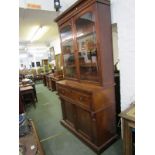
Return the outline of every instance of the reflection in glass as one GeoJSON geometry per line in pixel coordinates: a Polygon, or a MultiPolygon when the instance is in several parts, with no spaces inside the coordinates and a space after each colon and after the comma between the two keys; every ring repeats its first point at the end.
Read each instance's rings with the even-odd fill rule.
{"type": "Polygon", "coordinates": [[[79,56],[80,72],[80,78],[83,80],[98,81],[98,72],[97,55],[96,38],[95,26],[94,17],[92,13],[90,12],[88,12],[76,20],[76,24],[77,38],[79,56]]]}
{"type": "Polygon", "coordinates": [[[73,38],[72,33],[71,26],[67,25],[69,26],[67,26],[62,29],[61,29],[60,33],[62,42],[62,49],[64,62],[64,66],[65,76],[68,77],[72,77],[72,78],[76,77],[76,72],[75,59],[73,47],[73,38]]]}

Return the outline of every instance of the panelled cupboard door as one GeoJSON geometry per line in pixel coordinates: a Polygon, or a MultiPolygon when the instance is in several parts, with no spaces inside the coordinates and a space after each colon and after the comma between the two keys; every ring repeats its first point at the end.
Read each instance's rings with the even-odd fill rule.
{"type": "Polygon", "coordinates": [[[63,60],[64,72],[65,77],[70,78],[77,78],[77,72],[76,65],[75,52],[74,41],[73,32],[72,23],[73,22],[69,21],[67,22],[60,27],[61,46],[63,56],[63,60]]]}
{"type": "Polygon", "coordinates": [[[65,100],[61,100],[62,108],[63,108],[62,111],[64,112],[63,115],[63,119],[70,125],[74,128],[75,128],[75,109],[73,104],[65,100]]]}
{"type": "Polygon", "coordinates": [[[96,31],[95,20],[94,5],[90,7],[89,7],[82,12],[81,12],[74,17],[75,35],[77,45],[78,55],[78,65],[80,73],[80,80],[83,80],[95,82],[99,82],[99,70],[97,56],[97,50],[96,31]]]}
{"type": "Polygon", "coordinates": [[[85,137],[92,141],[92,123],[91,116],[90,112],[87,111],[79,107],[76,107],[77,119],[76,117],[77,121],[76,119],[77,123],[77,131],[83,135],[85,137]]]}

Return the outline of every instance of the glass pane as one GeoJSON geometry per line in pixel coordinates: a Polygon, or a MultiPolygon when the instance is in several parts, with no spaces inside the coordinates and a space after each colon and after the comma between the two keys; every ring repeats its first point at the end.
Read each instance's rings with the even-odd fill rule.
{"type": "Polygon", "coordinates": [[[74,77],[72,78],[76,77],[76,72],[75,59],[73,45],[73,39],[71,26],[67,25],[69,26],[67,26],[62,29],[61,29],[60,33],[62,42],[62,50],[64,62],[64,68],[65,76],[70,77],[74,77]]]}
{"type": "Polygon", "coordinates": [[[94,18],[93,14],[90,12],[88,12],[76,20],[77,40],[78,46],[78,50],[80,69],[80,79],[84,80],[95,81],[99,81],[98,76],[98,69],[97,56],[96,39],[95,25],[94,18]]]}

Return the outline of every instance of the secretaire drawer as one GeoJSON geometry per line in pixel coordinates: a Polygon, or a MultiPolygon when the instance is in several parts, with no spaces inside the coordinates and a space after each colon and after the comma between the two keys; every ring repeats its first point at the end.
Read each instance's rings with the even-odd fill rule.
{"type": "Polygon", "coordinates": [[[58,92],[59,94],[64,96],[68,98],[73,100],[74,102],[75,100],[75,104],[80,104],[88,108],[90,108],[91,100],[91,94],[90,94],[83,92],[70,88],[66,87],[68,88],[60,87],[59,85],[58,90],[58,92]]]}
{"type": "Polygon", "coordinates": [[[71,90],[73,91],[72,94],[72,98],[77,102],[88,107],[90,107],[91,97],[91,95],[83,93],[84,92],[79,92],[75,90],[71,90]]]}
{"type": "Polygon", "coordinates": [[[69,97],[70,99],[70,93],[71,93],[69,89],[62,87],[58,86],[57,90],[58,88],[58,92],[61,96],[62,95],[66,97],[69,97]]]}

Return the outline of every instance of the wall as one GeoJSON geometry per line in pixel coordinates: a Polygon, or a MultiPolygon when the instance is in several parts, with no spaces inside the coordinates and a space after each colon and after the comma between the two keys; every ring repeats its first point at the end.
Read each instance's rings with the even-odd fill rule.
{"type": "Polygon", "coordinates": [[[30,62],[28,58],[27,59],[27,54],[26,53],[24,54],[20,54],[19,57],[19,68],[22,69],[21,66],[22,63],[25,67],[26,65],[26,68],[29,68],[30,62]]]}
{"type": "Polygon", "coordinates": [[[29,69],[31,64],[31,62],[35,62],[35,63],[40,61],[40,63],[42,63],[42,59],[48,59],[48,52],[49,52],[48,48],[44,48],[46,49],[30,49],[26,52],[25,53],[21,53],[19,56],[19,69],[21,65],[21,64],[25,65],[27,69],[29,69]]]}
{"type": "Polygon", "coordinates": [[[134,33],[135,27],[134,28],[135,22],[135,4],[134,0],[111,0],[111,7],[112,23],[117,23],[118,33],[118,49],[120,62],[119,67],[120,65],[120,71],[121,99],[121,109],[123,110],[128,107],[131,102],[135,100],[135,78],[134,80],[135,74],[135,31],[134,33]]]}

